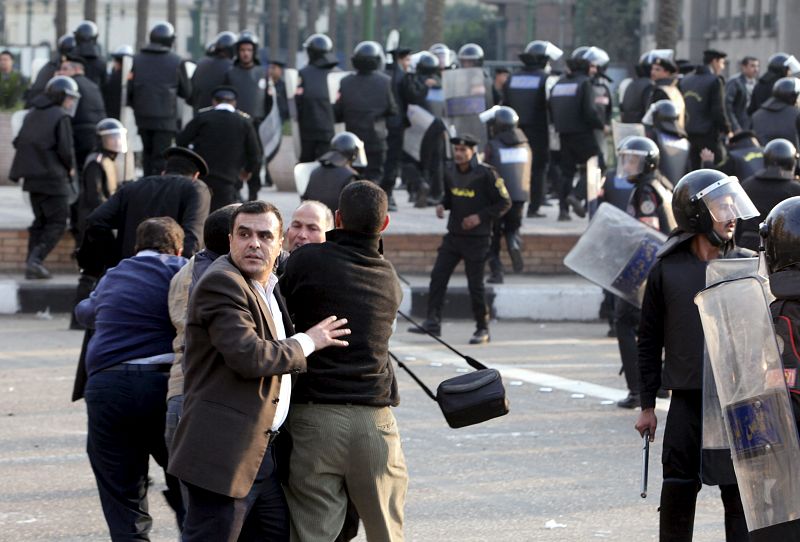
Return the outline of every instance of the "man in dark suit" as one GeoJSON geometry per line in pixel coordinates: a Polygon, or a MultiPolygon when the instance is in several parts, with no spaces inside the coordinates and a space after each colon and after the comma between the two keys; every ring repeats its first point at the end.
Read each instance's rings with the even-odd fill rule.
{"type": "Polygon", "coordinates": [[[276,289],[277,279],[272,271],[283,240],[283,226],[280,212],[271,204],[255,201],[242,204],[232,215],[229,254],[216,260],[194,287],[187,314],[184,386],[184,411],[173,441],[173,451],[168,470],[187,485],[188,511],[181,540],[237,540],[241,534],[247,540],[289,541],[288,513],[285,498],[278,479],[273,442],[288,412],[291,395],[291,375],[306,371],[306,356],[328,346],[349,346],[339,338],[349,334],[345,320],[329,316],[303,333],[295,333],[282,298],[276,289]]]}

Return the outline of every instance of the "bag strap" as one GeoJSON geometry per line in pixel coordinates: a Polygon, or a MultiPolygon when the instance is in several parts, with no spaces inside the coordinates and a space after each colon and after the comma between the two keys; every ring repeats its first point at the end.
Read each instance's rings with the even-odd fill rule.
{"type": "Polygon", "coordinates": [[[410,317],[401,311],[398,310],[398,314],[401,316],[417,328],[421,330],[435,340],[463,359],[472,367],[477,370],[483,370],[488,368],[485,365],[471,357],[463,354],[447,343],[440,338],[431,333],[426,329],[410,317]]]}
{"type": "Polygon", "coordinates": [[[430,398],[436,402],[438,402],[436,395],[420,380],[414,372],[393,353],[389,350],[389,355],[399,366],[405,370],[430,398]]]}

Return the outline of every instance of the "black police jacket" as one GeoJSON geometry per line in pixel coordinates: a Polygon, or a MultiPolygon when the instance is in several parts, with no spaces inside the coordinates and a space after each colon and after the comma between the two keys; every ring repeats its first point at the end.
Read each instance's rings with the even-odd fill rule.
{"type": "Polygon", "coordinates": [[[467,171],[462,172],[453,162],[445,168],[444,177],[445,188],[442,203],[445,209],[450,210],[447,229],[449,233],[462,236],[490,236],[492,229],[492,222],[510,209],[511,203],[504,181],[491,166],[477,162],[475,155],[470,162],[467,171]],[[480,225],[466,231],[462,225],[462,220],[466,217],[474,214],[480,215],[480,225]]]}
{"type": "Polygon", "coordinates": [[[750,104],[747,108],[747,113],[752,116],[761,106],[765,102],[772,96],[772,91],[774,84],[781,76],[773,72],[768,71],[758,79],[751,94],[750,104]]]}
{"type": "Polygon", "coordinates": [[[233,67],[233,62],[231,59],[222,57],[212,57],[199,62],[191,79],[192,92],[190,102],[195,112],[211,106],[214,88],[225,84],[227,72],[233,67]]]}
{"type": "Polygon", "coordinates": [[[114,118],[118,120],[121,118],[122,84],[122,74],[121,69],[114,69],[108,76],[105,84],[101,90],[106,111],[108,117],[114,118]]]}
{"type": "Polygon", "coordinates": [[[653,84],[652,80],[648,77],[639,77],[631,81],[627,87],[620,103],[621,121],[624,123],[637,123],[641,122],[649,106],[649,97],[653,84]]]}
{"type": "Polygon", "coordinates": [[[312,172],[308,184],[304,193],[301,197],[302,200],[314,200],[322,202],[327,206],[335,213],[338,208],[339,197],[345,186],[358,179],[358,174],[355,170],[348,166],[338,166],[329,162],[322,162],[321,165],[312,172]]]}
{"type": "Polygon", "coordinates": [[[560,134],[571,134],[591,132],[595,130],[602,130],[604,126],[603,118],[599,116],[594,103],[594,92],[591,79],[587,75],[575,72],[562,77],[551,90],[549,107],[556,130],[560,134]]]}
{"type": "Polygon", "coordinates": [[[268,75],[265,67],[257,62],[247,69],[236,62],[226,75],[226,83],[234,87],[237,92],[237,108],[251,116],[257,122],[261,121],[268,113],[271,107],[272,100],[267,91],[268,85],[268,75]]]}
{"type": "Polygon", "coordinates": [[[84,75],[76,75],[72,77],[77,84],[81,95],[75,114],[72,118],[73,134],[76,145],[76,152],[80,154],[90,151],[94,146],[96,138],[96,126],[98,122],[106,118],[106,110],[101,90],[97,85],[84,75]]]}
{"type": "Polygon", "coordinates": [[[521,129],[517,128],[511,131],[502,132],[489,141],[484,150],[484,161],[496,169],[498,175],[503,179],[511,201],[516,202],[528,202],[530,192],[530,179],[532,156],[528,141],[521,129]]]}
{"type": "Polygon", "coordinates": [[[25,108],[28,109],[34,107],[32,100],[43,93],[47,84],[55,75],[60,68],[60,55],[58,52],[55,58],[43,66],[38,73],[36,79],[27,91],[25,95],[25,108]]]}
{"type": "Polygon", "coordinates": [[[308,64],[298,72],[301,80],[299,90],[295,98],[297,109],[299,127],[302,139],[306,140],[327,142],[334,136],[334,113],[330,98],[328,86],[328,75],[331,71],[332,66],[320,67],[314,64],[308,64]]]}
{"type": "Polygon", "coordinates": [[[669,234],[675,226],[675,221],[671,204],[672,183],[658,171],[656,170],[637,182],[631,192],[629,200],[626,208],[626,212],[651,227],[665,234],[669,234]]]}
{"type": "Polygon", "coordinates": [[[401,130],[405,127],[407,122],[406,117],[406,112],[407,104],[404,98],[402,90],[403,82],[407,75],[395,62],[385,71],[391,80],[393,94],[397,108],[397,113],[387,119],[387,127],[391,130],[401,130]]]}
{"type": "Polygon", "coordinates": [[[800,378],[797,373],[800,368],[800,312],[800,271],[793,269],[786,269],[770,275],[770,289],[776,300],[772,302],[770,306],[775,332],[779,340],[786,384],[790,394],[795,421],[800,426],[800,378]]]}
{"type": "Polygon", "coordinates": [[[20,131],[13,143],[16,150],[9,175],[10,179],[17,181],[24,177],[24,191],[65,196],[70,194],[69,179],[71,170],[75,169],[75,160],[73,148],[73,136],[70,118],[60,104],[54,104],[45,94],[32,99],[32,108],[26,116],[20,131]]]}
{"type": "MultiPolygon", "coordinates": [[[[523,67],[522,70],[509,76],[503,88],[503,103],[516,111],[519,116],[519,126],[528,133],[534,133],[537,139],[543,139],[546,143],[548,135],[548,114],[546,90],[547,72],[540,68],[523,67]]],[[[531,142],[537,145],[540,141],[531,142]]]]}
{"type": "Polygon", "coordinates": [[[99,46],[95,43],[82,43],[77,45],[73,52],[85,60],[85,72],[87,77],[99,87],[101,87],[106,83],[107,75],[106,61],[103,57],[99,46]]]}
{"type": "Polygon", "coordinates": [[[242,112],[223,109],[206,108],[198,113],[176,137],[177,145],[190,148],[205,160],[209,169],[206,179],[225,182],[236,185],[239,181],[239,173],[245,171],[257,175],[260,164],[261,153],[260,146],[251,118],[242,112]]]}
{"type": "Polygon", "coordinates": [[[168,47],[150,43],[134,56],[132,72],[133,80],[128,83],[129,102],[133,108],[138,130],[148,130],[177,131],[177,96],[187,99],[191,97],[191,83],[187,76],[181,57],[174,53],[168,47]]]}
{"type": "Polygon", "coordinates": [[[708,66],[700,66],[690,75],[681,80],[679,87],[683,94],[686,107],[686,130],[689,135],[706,135],[710,133],[727,133],[731,130],[725,107],[725,91],[723,78],[712,73],[708,66]]]}
{"type": "Polygon", "coordinates": [[[742,187],[750,198],[759,212],[760,216],[744,221],[740,221],[736,229],[737,245],[753,250],[758,250],[760,242],[759,227],[769,213],[777,204],[790,197],[800,196],[800,181],[796,178],[787,178],[782,176],[773,168],[769,168],[760,171],[755,175],[745,179],[742,183],[742,187]]]}
{"type": "Polygon", "coordinates": [[[369,72],[352,74],[341,80],[339,98],[334,107],[334,111],[337,121],[344,122],[346,129],[359,137],[364,143],[366,152],[386,150],[386,140],[387,134],[386,119],[397,114],[397,106],[395,102],[390,78],[385,73],[369,72]]]}
{"type": "Polygon", "coordinates": [[[800,147],[800,109],[773,97],[765,101],[761,107],[753,114],[752,121],[753,130],[757,135],[761,145],[765,145],[771,141],[778,138],[788,139],[796,148],[800,147]]]}

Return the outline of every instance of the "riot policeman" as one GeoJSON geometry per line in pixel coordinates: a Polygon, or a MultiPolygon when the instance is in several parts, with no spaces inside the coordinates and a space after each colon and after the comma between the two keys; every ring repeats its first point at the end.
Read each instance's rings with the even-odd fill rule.
{"type": "Polygon", "coordinates": [[[24,178],[23,190],[29,193],[34,216],[34,220],[29,229],[28,252],[26,262],[26,279],[46,279],[52,276],[43,265],[43,261],[60,240],[66,228],[69,209],[69,197],[75,195],[70,183],[76,169],[73,147],[72,128],[70,118],[75,113],[80,97],[78,85],[68,76],[56,76],[48,82],[45,92],[32,100],[32,108],[26,116],[20,131],[13,143],[16,150],[9,175],[14,182],[24,178]]]}
{"type": "MultiPolygon", "coordinates": [[[[482,47],[475,43],[467,43],[460,48],[457,54],[458,61],[461,68],[465,68],[476,67],[483,68],[484,62],[484,51],[482,47]]],[[[487,109],[495,104],[493,88],[493,82],[487,71],[483,69],[484,73],[485,101],[487,109]]]]}
{"type": "Polygon", "coordinates": [[[300,162],[312,162],[328,150],[330,141],[334,134],[334,113],[328,87],[328,74],[339,64],[333,52],[333,44],[329,37],[323,34],[313,34],[303,43],[310,62],[299,71],[300,82],[295,98],[301,142],[300,162]]]}
{"type": "Polygon", "coordinates": [[[36,79],[28,90],[25,96],[26,101],[25,106],[26,110],[32,108],[32,100],[43,92],[47,84],[56,74],[60,70],[61,64],[68,54],[75,48],[76,44],[75,37],[71,34],[65,34],[58,39],[57,44],[57,50],[49,62],[43,66],[37,74],[36,79]]]}
{"type": "Polygon", "coordinates": [[[345,123],[345,129],[359,137],[365,144],[367,164],[361,173],[363,177],[377,183],[381,183],[386,152],[386,140],[387,136],[386,119],[397,114],[398,110],[395,101],[390,77],[379,71],[383,63],[383,49],[377,42],[365,41],[356,46],[351,60],[356,73],[343,78],[340,84],[340,93],[334,108],[336,119],[345,123]]]}
{"type": "Polygon", "coordinates": [[[511,201],[511,208],[501,217],[494,221],[489,258],[490,277],[488,283],[503,283],[503,266],[500,259],[501,239],[505,238],[507,248],[515,273],[521,273],[524,268],[520,231],[524,204],[529,200],[531,165],[531,152],[525,133],[518,127],[519,117],[511,107],[501,106],[496,108],[492,117],[488,121],[490,139],[484,151],[484,161],[495,168],[499,176],[503,179],[511,201]]]}
{"type": "Polygon", "coordinates": [[[387,66],[387,73],[391,79],[393,95],[397,106],[397,113],[386,121],[388,134],[387,139],[387,150],[384,173],[381,185],[388,197],[388,208],[390,212],[397,211],[397,206],[393,196],[393,190],[399,170],[403,146],[403,135],[406,125],[406,109],[407,105],[403,91],[404,82],[408,75],[407,71],[409,66],[411,49],[399,47],[387,52],[393,56],[393,62],[387,66]]]}
{"type": "Polygon", "coordinates": [[[629,83],[620,99],[621,122],[625,123],[639,123],[647,111],[650,100],[649,98],[653,83],[650,77],[651,60],[650,53],[646,52],[640,57],[639,62],[634,68],[636,77],[629,83]]]}
{"type": "Polygon", "coordinates": [[[660,153],[659,170],[674,186],[686,172],[688,164],[689,144],[685,131],[679,126],[679,113],[674,103],[668,100],[661,100],[653,104],[645,117],[645,135],[657,144],[660,153]]]}
{"type": "Polygon", "coordinates": [[[604,125],[603,129],[595,130],[595,137],[597,140],[600,151],[598,155],[598,164],[601,170],[605,170],[605,160],[604,155],[606,148],[606,134],[610,132],[610,126],[613,109],[611,91],[607,83],[611,80],[605,74],[605,70],[610,60],[606,52],[600,48],[594,47],[587,51],[587,58],[590,63],[590,73],[592,76],[592,85],[594,106],[597,112],[598,117],[602,119],[604,125]]]}
{"type": "Polygon", "coordinates": [[[106,61],[103,57],[99,46],[96,42],[98,37],[98,30],[96,24],[91,21],[86,20],[79,23],[74,32],[74,35],[76,43],[75,47],[71,52],[79,56],[84,59],[86,76],[88,78],[97,85],[102,88],[105,84],[107,76],[106,65],[106,61]]]}
{"type": "Polygon", "coordinates": [[[569,73],[561,77],[551,91],[549,107],[556,130],[559,134],[561,153],[561,186],[559,190],[559,221],[571,220],[568,209],[570,205],[578,216],[585,217],[585,209],[578,198],[573,192],[573,182],[576,171],[581,170],[581,176],[585,177],[585,162],[600,152],[593,130],[604,130],[604,120],[599,116],[594,103],[594,94],[590,71],[590,47],[582,51],[575,50],[568,61],[569,73]]]}
{"type": "Polygon", "coordinates": [[[711,149],[718,161],[722,160],[724,153],[722,138],[732,133],[725,107],[725,90],[724,81],[720,74],[724,71],[726,54],[715,50],[706,50],[703,54],[703,65],[696,68],[694,73],[681,80],[679,87],[683,94],[686,106],[686,128],[690,145],[690,169],[698,169],[701,164],[700,152],[705,148],[711,149]]]}
{"type": "Polygon", "coordinates": [[[441,43],[436,43],[429,48],[428,51],[436,56],[439,61],[439,72],[450,69],[455,69],[457,66],[457,54],[445,44],[441,43]]]}
{"type": "Polygon", "coordinates": [[[516,111],[519,116],[519,128],[524,132],[532,151],[530,204],[527,211],[527,217],[545,217],[539,210],[544,200],[545,173],[547,169],[549,153],[549,136],[546,82],[549,76],[549,63],[559,60],[564,52],[548,41],[536,40],[529,43],[519,56],[524,65],[520,71],[510,75],[503,89],[503,103],[516,111]]]}
{"type": "Polygon", "coordinates": [[[120,120],[122,112],[121,110],[122,90],[122,64],[125,57],[133,57],[134,53],[133,48],[128,45],[124,45],[117,48],[111,55],[113,62],[112,69],[108,76],[105,86],[101,89],[106,109],[107,116],[120,120]]]}
{"type": "Polygon", "coordinates": [[[218,34],[213,43],[213,55],[199,62],[191,79],[192,87],[192,94],[190,102],[195,112],[212,105],[213,93],[214,89],[225,84],[226,76],[233,65],[233,59],[236,53],[237,37],[233,32],[223,31],[218,34]]]}
{"type": "Polygon", "coordinates": [[[741,500],[732,470],[729,450],[702,451],[701,439],[704,338],[699,312],[693,301],[696,294],[705,287],[707,262],[717,258],[744,255],[736,249],[733,240],[737,220],[750,218],[759,214],[737,181],[716,170],[701,169],[685,175],[674,188],[672,207],[677,226],[659,252],[657,261],[649,273],[643,300],[638,342],[641,412],[635,426],[642,436],[648,431],[651,442],[655,439],[657,421],[654,409],[656,394],[660,386],[673,391],[665,429],[662,455],[663,477],[660,504],[660,540],[691,540],[697,494],[702,483],[719,484],[725,512],[726,541],[747,541],[748,535],[741,500]]]}
{"type": "Polygon", "coordinates": [[[306,189],[300,199],[305,200],[315,200],[324,203],[335,214],[338,208],[339,196],[344,187],[359,178],[357,171],[351,166],[361,167],[365,161],[364,144],[355,134],[345,131],[334,136],[330,143],[330,151],[322,155],[319,160],[320,166],[312,172],[306,189]]]}
{"type": "Polygon", "coordinates": [[[191,83],[187,75],[183,60],[171,50],[175,37],[174,29],[170,23],[160,22],[153,26],[149,35],[149,43],[134,57],[131,75],[128,84],[129,102],[133,109],[138,130],[143,146],[142,156],[144,176],[157,175],[163,170],[164,162],[163,152],[171,145],[178,128],[177,96],[187,99],[191,96],[191,83]]]}
{"type": "MultiPolygon", "coordinates": [[[[248,181],[254,176],[258,176],[261,160],[261,150],[252,120],[246,113],[238,109],[237,93],[235,87],[221,86],[213,91],[212,107],[201,109],[176,138],[177,145],[191,149],[204,159],[208,167],[208,173],[203,179],[212,193],[210,212],[240,200],[239,188],[244,181],[248,181]]],[[[252,199],[254,194],[251,188],[250,195],[252,199]]]]}
{"type": "MultiPolygon", "coordinates": [[[[495,169],[479,162],[476,154],[477,138],[468,134],[450,139],[453,146],[453,164],[447,167],[445,173],[445,194],[441,204],[436,207],[436,216],[443,220],[445,208],[450,211],[447,227],[448,231],[439,248],[430,280],[427,317],[422,326],[426,331],[438,336],[441,332],[441,320],[447,285],[452,274],[459,261],[464,260],[473,314],[476,321],[476,330],[470,340],[470,344],[483,344],[489,342],[489,309],[486,303],[483,274],[487,255],[489,250],[492,221],[497,220],[510,208],[511,204],[503,179],[498,176],[495,169]]],[[[411,327],[408,331],[414,333],[423,333],[417,327],[411,327]]]]}
{"type": "Polygon", "coordinates": [[[794,76],[800,73],[800,62],[792,55],[782,52],[778,52],[769,57],[768,61],[767,72],[759,78],[752,91],[750,103],[747,109],[747,113],[752,116],[772,94],[773,86],[779,79],[790,76],[794,76]]]}
{"type": "Polygon", "coordinates": [[[78,86],[81,97],[75,115],[71,118],[72,123],[76,164],[82,167],[89,153],[94,149],[96,142],[96,134],[97,124],[106,117],[105,106],[100,88],[84,74],[85,64],[84,58],[70,54],[62,64],[59,74],[71,77],[78,86]]]}
{"type": "Polygon", "coordinates": [[[793,77],[784,77],[775,82],[772,91],[772,97],[766,100],[752,116],[753,129],[762,145],[766,145],[770,141],[777,138],[782,138],[791,142],[797,147],[800,143],[800,110],[796,105],[797,99],[800,94],[800,79],[793,77]]]}
{"type": "Polygon", "coordinates": [[[746,179],[754,175],[764,167],[763,154],[763,149],[752,131],[741,131],[732,137],[729,141],[725,159],[715,168],[739,179],[746,179]]]}
{"type": "Polygon", "coordinates": [[[759,235],[759,226],[766,218],[768,213],[779,203],[786,199],[796,196],[800,196],[800,186],[795,175],[795,170],[798,158],[798,154],[795,146],[787,140],[778,138],[771,141],[764,149],[764,169],[743,181],[742,186],[760,213],[759,217],[754,218],[742,222],[737,229],[737,244],[752,250],[758,250],[760,242],[759,235]]]}

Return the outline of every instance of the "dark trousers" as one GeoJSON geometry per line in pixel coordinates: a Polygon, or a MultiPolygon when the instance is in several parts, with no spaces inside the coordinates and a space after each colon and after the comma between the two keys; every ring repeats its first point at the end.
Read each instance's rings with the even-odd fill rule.
{"type": "Polygon", "coordinates": [[[30,197],[34,220],[28,230],[29,234],[28,253],[27,259],[31,261],[42,262],[58,243],[66,230],[69,213],[68,196],[57,196],[44,194],[36,192],[30,192],[30,197]]]}
{"type": "Polygon", "coordinates": [[[261,140],[258,136],[259,132],[259,127],[263,119],[259,119],[253,118],[254,129],[257,137],[256,138],[259,144],[259,166],[253,173],[247,182],[248,190],[248,201],[254,201],[258,199],[258,193],[261,187],[261,179],[260,177],[261,169],[262,164],[266,172],[266,177],[269,181],[268,186],[272,184],[270,176],[263,157],[263,148],[261,144],[261,140]]]}
{"type": "Polygon", "coordinates": [[[232,203],[240,202],[240,196],[236,184],[231,182],[220,179],[204,179],[211,192],[211,199],[209,213],[232,203]]]}
{"type": "MultiPolygon", "coordinates": [[[[148,509],[147,497],[149,457],[153,457],[163,469],[167,464],[167,450],[164,438],[164,429],[166,406],[165,399],[169,374],[165,372],[141,371],[133,365],[127,371],[101,372],[89,377],[85,390],[88,418],[87,450],[96,482],[111,541],[147,541],[152,522],[148,509]]],[[[177,479],[165,473],[168,487],[167,500],[176,512],[179,528],[183,520],[183,509],[177,479]]]]}
{"type": "MultiPolygon", "coordinates": [[[[665,428],[662,454],[663,482],[660,504],[660,542],[687,542],[692,540],[693,527],[697,493],[701,487],[702,451],[702,392],[698,390],[673,390],[672,397],[665,428]]],[[[743,509],[737,485],[719,485],[725,513],[726,542],[744,542],[749,540],[743,509]]]]}
{"type": "Polygon", "coordinates": [[[427,320],[437,324],[441,323],[441,315],[449,280],[455,268],[460,261],[464,260],[473,314],[478,329],[488,329],[489,315],[489,309],[486,301],[484,281],[484,268],[490,241],[488,236],[476,236],[454,235],[449,233],[444,236],[431,275],[427,313],[427,320]]]}
{"type": "Polygon", "coordinates": [[[548,166],[549,154],[548,142],[546,137],[542,141],[542,136],[535,131],[530,127],[521,127],[527,138],[530,144],[532,152],[530,200],[529,212],[535,212],[539,210],[543,202],[545,194],[545,174],[548,166]]]}
{"type": "Polygon", "coordinates": [[[702,161],[700,157],[700,152],[706,147],[714,153],[714,160],[715,164],[720,164],[724,159],[726,152],[720,135],[714,132],[706,134],[691,134],[687,136],[690,144],[690,170],[700,169],[702,165],[702,161]]]}
{"type": "Polygon", "coordinates": [[[400,170],[400,165],[403,149],[403,136],[404,130],[402,126],[398,129],[394,128],[389,129],[387,140],[387,149],[385,157],[384,170],[383,177],[381,181],[381,187],[387,194],[391,198],[396,179],[400,170]]]}
{"type": "Polygon", "coordinates": [[[638,356],[637,337],[638,329],[641,318],[641,309],[616,296],[613,301],[614,305],[614,323],[623,370],[628,390],[634,394],[639,394],[639,379],[638,356]]]}
{"type": "Polygon", "coordinates": [[[370,180],[377,184],[381,184],[384,176],[384,162],[386,158],[387,151],[384,149],[379,150],[372,150],[366,151],[367,166],[362,168],[357,168],[358,171],[362,178],[370,180]]]}
{"type": "Polygon", "coordinates": [[[493,274],[497,274],[501,275],[504,271],[500,256],[501,250],[501,240],[505,238],[508,252],[517,251],[521,251],[521,239],[519,231],[521,227],[522,221],[523,210],[525,202],[512,202],[511,208],[501,217],[493,222],[493,226],[490,249],[488,258],[490,270],[493,274]]]}
{"type": "Polygon", "coordinates": [[[175,135],[174,131],[140,129],[139,132],[142,142],[143,149],[142,154],[143,172],[144,176],[155,175],[160,175],[164,169],[166,161],[163,156],[163,152],[172,145],[175,135]]]}
{"type": "Polygon", "coordinates": [[[302,163],[316,161],[319,157],[330,150],[330,139],[321,140],[301,139],[301,154],[298,161],[302,163]]]}
{"type": "Polygon", "coordinates": [[[247,496],[239,499],[212,492],[187,483],[188,498],[188,510],[182,536],[182,542],[206,541],[223,542],[265,541],[280,542],[289,540],[289,528],[288,509],[283,491],[278,478],[274,450],[271,444],[266,452],[252,487],[247,496]]]}
{"type": "Polygon", "coordinates": [[[560,168],[561,172],[561,184],[559,192],[559,206],[561,211],[568,211],[569,205],[566,199],[574,192],[573,181],[576,171],[580,169],[583,180],[578,180],[577,199],[586,199],[585,178],[585,162],[599,153],[596,140],[592,131],[570,134],[560,134],[561,154],[560,168]]]}
{"type": "MultiPolygon", "coordinates": [[[[444,171],[444,163],[446,154],[445,143],[442,127],[438,126],[433,130],[433,125],[426,133],[423,139],[420,158],[420,168],[423,179],[428,184],[430,197],[439,200],[443,197],[444,185],[443,177],[444,171]]],[[[441,123],[438,118],[436,122],[441,123]]]]}

